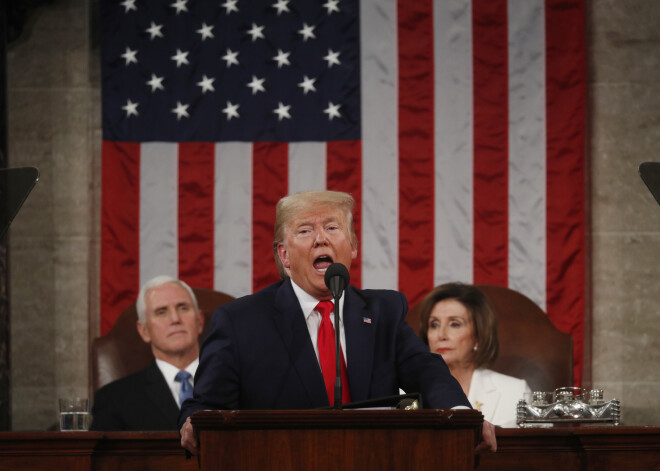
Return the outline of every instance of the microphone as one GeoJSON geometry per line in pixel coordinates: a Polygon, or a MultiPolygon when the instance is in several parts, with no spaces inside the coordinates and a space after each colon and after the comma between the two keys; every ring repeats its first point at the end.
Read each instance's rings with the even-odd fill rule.
{"type": "Polygon", "coordinates": [[[350,277],[348,270],[345,265],[338,263],[333,263],[326,271],[324,279],[326,285],[331,291],[334,299],[338,300],[349,283],[350,277]]]}
{"type": "Polygon", "coordinates": [[[339,300],[349,283],[350,278],[348,270],[345,265],[338,263],[333,263],[327,268],[324,278],[326,286],[331,290],[334,300],[335,349],[336,359],[336,377],[334,391],[334,407],[338,409],[342,409],[342,392],[341,369],[341,353],[339,325],[339,300]]]}

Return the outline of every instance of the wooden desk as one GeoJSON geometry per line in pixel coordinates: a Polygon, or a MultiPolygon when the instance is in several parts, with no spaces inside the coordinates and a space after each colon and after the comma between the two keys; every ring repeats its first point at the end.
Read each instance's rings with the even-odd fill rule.
{"type": "Polygon", "coordinates": [[[192,415],[191,422],[199,433],[202,471],[260,471],[264,470],[281,471],[361,471],[382,470],[401,471],[438,470],[473,471],[475,467],[474,451],[482,429],[483,415],[475,410],[332,410],[261,411],[200,411],[192,415]]]}
{"type": "Polygon", "coordinates": [[[498,445],[497,453],[485,454],[480,457],[479,471],[528,470],[543,471],[547,470],[580,471],[660,470],[660,427],[594,426],[511,429],[498,428],[496,432],[498,445]]]}
{"type": "MultiPolygon", "coordinates": [[[[478,470],[551,470],[555,471],[590,470],[606,471],[615,470],[660,470],[660,427],[634,427],[620,426],[541,429],[497,429],[498,453],[481,455],[478,470]]],[[[166,471],[173,470],[198,471],[197,459],[187,460],[179,444],[179,432],[0,432],[0,471],[49,471],[59,469],[68,471],[107,470],[138,471],[166,471]]]]}
{"type": "Polygon", "coordinates": [[[198,471],[197,459],[186,459],[184,450],[180,446],[179,432],[0,432],[0,471],[49,471],[54,470],[77,471],[102,470],[142,471],[167,471],[171,470],[198,471]]]}

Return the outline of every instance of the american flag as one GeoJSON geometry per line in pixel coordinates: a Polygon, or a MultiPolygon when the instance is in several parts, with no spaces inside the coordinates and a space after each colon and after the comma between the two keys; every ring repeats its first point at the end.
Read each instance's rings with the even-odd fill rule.
{"type": "Polygon", "coordinates": [[[356,221],[361,250],[350,272],[353,286],[400,289],[412,305],[434,286],[449,280],[508,286],[535,300],[559,328],[574,335],[576,384],[581,382],[586,285],[585,151],[585,40],[583,0],[172,0],[102,0],[103,143],[101,289],[101,334],[108,331],[121,311],[134,300],[141,283],[160,273],[180,277],[193,286],[216,289],[239,297],[278,280],[272,250],[274,207],[280,197],[296,191],[325,188],[350,192],[357,200],[356,221]]]}

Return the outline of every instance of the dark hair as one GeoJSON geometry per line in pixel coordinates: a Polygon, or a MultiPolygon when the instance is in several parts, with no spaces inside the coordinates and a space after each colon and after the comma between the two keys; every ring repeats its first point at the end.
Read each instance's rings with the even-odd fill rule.
{"type": "Polygon", "coordinates": [[[416,307],[419,313],[420,325],[419,334],[422,340],[428,345],[428,325],[430,314],[437,303],[443,300],[454,299],[464,305],[470,314],[478,347],[477,351],[473,353],[473,362],[475,368],[491,366],[497,357],[499,348],[497,332],[497,315],[488,298],[477,288],[473,285],[461,283],[446,283],[433,289],[416,307]]]}

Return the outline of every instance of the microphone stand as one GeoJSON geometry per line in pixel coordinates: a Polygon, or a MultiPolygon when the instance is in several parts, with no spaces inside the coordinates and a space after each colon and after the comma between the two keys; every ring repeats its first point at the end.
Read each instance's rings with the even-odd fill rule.
{"type": "Polygon", "coordinates": [[[332,263],[326,271],[324,279],[326,285],[331,291],[334,301],[334,315],[335,337],[336,369],[336,375],[334,391],[334,409],[342,409],[342,391],[341,368],[341,353],[339,307],[339,301],[344,291],[349,283],[350,277],[347,267],[340,263],[332,263]]]}
{"type": "Polygon", "coordinates": [[[340,292],[338,297],[334,297],[334,314],[335,336],[336,364],[336,376],[334,390],[334,407],[337,409],[342,409],[342,391],[341,368],[341,351],[340,336],[339,301],[342,293],[340,292]]]}

